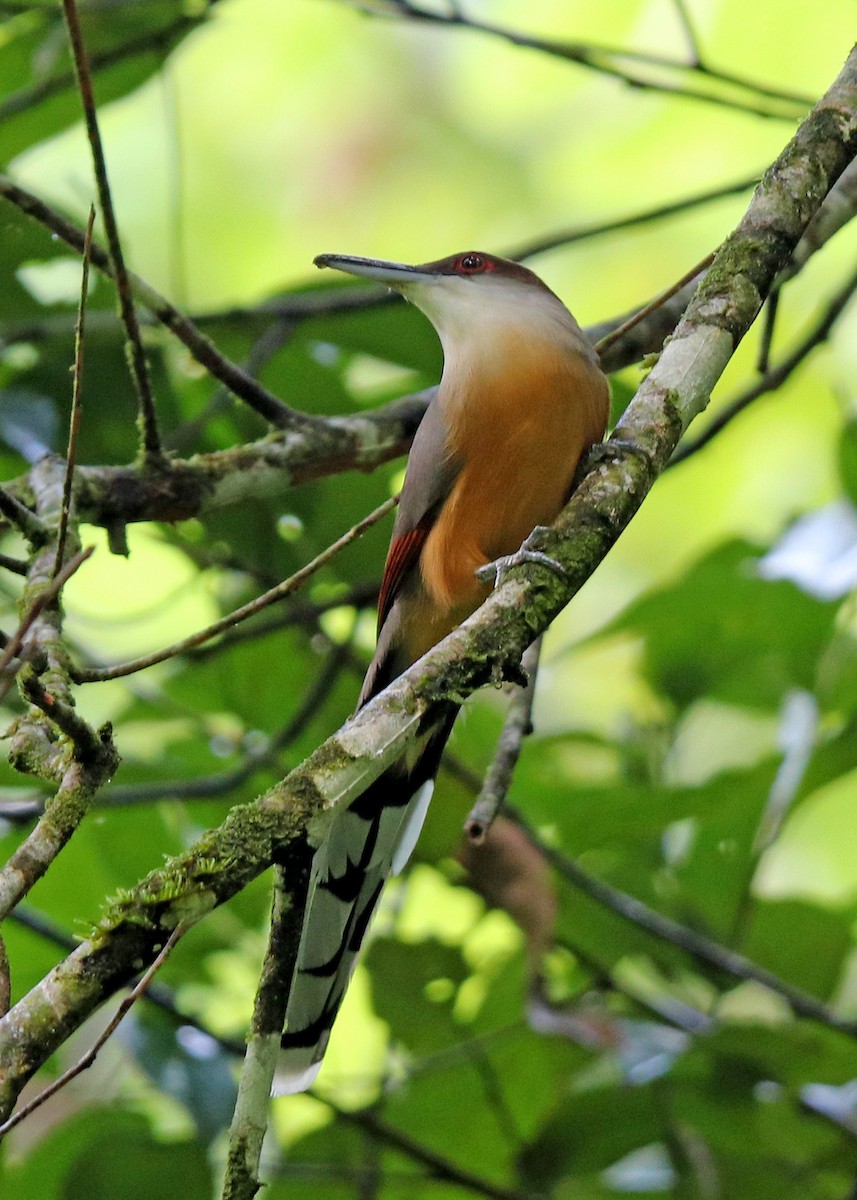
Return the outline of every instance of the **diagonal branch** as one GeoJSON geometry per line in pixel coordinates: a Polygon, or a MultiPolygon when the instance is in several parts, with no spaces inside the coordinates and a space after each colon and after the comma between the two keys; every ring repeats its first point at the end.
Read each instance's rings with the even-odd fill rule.
{"type": "Polygon", "coordinates": [[[371,15],[398,16],[415,21],[462,28],[494,37],[518,47],[535,50],[617,79],[629,85],[715,104],[759,116],[788,120],[802,117],[812,103],[811,98],[703,65],[697,61],[689,63],[649,52],[541,38],[467,16],[456,7],[443,11],[419,6],[411,0],[364,0],[362,7],[371,15]],[[721,90],[713,91],[684,81],[688,78],[721,86],[721,90]]]}
{"type": "MultiPolygon", "coordinates": [[[[128,271],[127,276],[131,292],[149,311],[185,345],[195,359],[237,396],[242,399],[272,425],[286,427],[303,422],[310,423],[312,419],[295,412],[240,368],[222,355],[213,344],[194,324],[163,296],[137,275],[128,271]]],[[[78,253],[83,253],[84,232],[39,198],[0,172],[0,195],[54,234],[78,253]]],[[[94,242],[91,249],[91,262],[96,269],[116,282],[116,274],[109,254],[94,242]]]]}
{"type": "Polygon", "coordinates": [[[757,382],[730,401],[695,438],[682,443],[673,456],[670,466],[675,466],[697,453],[752,403],[762,396],[779,388],[806,359],[814,349],[828,339],[835,325],[857,292],[857,271],[854,271],[832,297],[818,320],[781,362],[767,370],[757,382]]]}
{"type": "Polygon", "coordinates": [[[567,882],[600,905],[663,941],[675,946],[694,958],[739,979],[758,982],[785,999],[796,1014],[810,1018],[850,1037],[857,1037],[857,1022],[840,1016],[820,1000],[725,945],[651,908],[639,900],[585,871],[575,860],[555,849],[537,836],[517,813],[509,813],[510,818],[520,826],[544,857],[567,882]]]}
{"type": "Polygon", "coordinates": [[[399,497],[395,496],[384,502],[286,580],[210,625],[159,651],[128,662],[109,667],[80,669],[74,673],[75,681],[81,683],[121,678],[181,654],[206,642],[275,603],[283,600],[296,591],[314,574],[340,551],[354,541],[397,506],[399,497]]]}
{"type": "Polygon", "coordinates": [[[224,823],[117,900],[88,939],[0,1019],[0,1112],[9,1112],[21,1087],[51,1052],[109,995],[153,958],[165,932],[181,921],[189,925],[235,894],[276,861],[287,874],[300,867],[296,851],[308,829],[321,839],[333,810],[352,801],[415,741],[429,718],[486,684],[517,676],[523,650],[543,631],[584,583],[630,521],[672,453],[684,428],[706,406],[711,392],[819,204],[857,150],[857,48],[836,80],[764,177],[740,225],[726,241],[673,336],[620,423],[610,459],[588,473],[552,529],[533,541],[561,564],[563,576],[534,563],[513,569],[478,611],[333,735],[302,766],[252,804],[233,809],[224,823]]]}

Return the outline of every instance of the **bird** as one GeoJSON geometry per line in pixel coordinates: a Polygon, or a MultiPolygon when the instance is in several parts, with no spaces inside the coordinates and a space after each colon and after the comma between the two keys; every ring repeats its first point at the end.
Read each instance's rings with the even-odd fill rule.
{"type": "MultiPolygon", "coordinates": [[[[314,264],[384,283],[420,310],[436,328],[444,355],[441,381],[414,436],[379,595],[377,645],[358,698],[358,710],[470,615],[491,591],[483,569],[516,553],[535,527],[552,523],[570,496],[579,460],[605,435],[611,395],[596,352],[564,303],[533,271],[518,263],[477,250],[418,265],[338,254],[319,254],[314,264]]],[[[413,850],[427,811],[435,775],[458,709],[453,703],[402,760],[392,765],[346,808],[338,812],[312,859],[304,920],[287,1004],[277,1091],[300,1092],[313,1084],[368,926],[388,875],[400,872],[413,850]]]]}

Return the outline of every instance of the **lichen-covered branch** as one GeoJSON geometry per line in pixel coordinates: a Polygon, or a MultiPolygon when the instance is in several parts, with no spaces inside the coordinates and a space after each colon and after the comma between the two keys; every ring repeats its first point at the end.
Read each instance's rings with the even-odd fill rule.
{"type": "Polygon", "coordinates": [[[303,833],[322,836],[333,809],[352,800],[414,741],[433,709],[458,701],[481,686],[517,677],[523,650],[543,631],[590,575],[634,515],[689,422],[705,407],[712,389],[823,198],[857,151],[857,51],[762,181],[741,224],[724,245],[677,330],[623,418],[611,446],[612,455],[589,471],[554,527],[537,541],[563,567],[563,577],[537,563],[515,568],[475,614],[338,731],[303,764],[254,803],[233,809],[224,823],[113,903],[91,936],[0,1020],[1,1111],[7,1109],[36,1068],[100,1003],[154,957],[154,948],[180,921],[189,924],[229,898],[274,862],[283,865],[287,878],[303,833]]]}
{"type": "MultiPolygon", "coordinates": [[[[123,526],[140,521],[187,519],[227,505],[283,492],[294,485],[349,470],[369,470],[406,452],[435,388],[430,388],[363,415],[322,418],[312,417],[287,408],[244,371],[223,357],[203,333],[140,277],[130,275],[133,294],[233,393],[244,398],[272,423],[287,426],[268,437],[224,451],[171,460],[161,465],[79,466],[75,483],[75,502],[81,519],[114,531],[120,546],[123,526]]],[[[699,282],[698,278],[608,347],[601,360],[607,374],[622,369],[659,350],[674,328],[699,282]]],[[[854,172],[844,175],[824,201],[784,269],[781,279],[794,272],[794,263],[801,265],[853,216],[857,205],[854,172]]],[[[0,173],[0,195],[24,211],[82,253],[86,234],[36,197],[0,173]]],[[[634,313],[628,313],[586,328],[593,343],[610,334],[634,313]]],[[[93,245],[91,255],[94,266],[109,275],[110,265],[106,251],[93,245]]],[[[13,498],[29,494],[25,477],[7,485],[13,498]]],[[[348,305],[363,303],[360,293],[371,289],[347,289],[355,295],[348,305]]],[[[300,317],[302,300],[298,297],[294,317],[300,317]]]]}
{"type": "Polygon", "coordinates": [[[522,659],[521,665],[527,683],[516,691],[509,706],[495,754],[486,774],[478,796],[465,822],[464,828],[467,836],[474,845],[482,845],[506,799],[522,749],[524,737],[532,731],[532,715],[542,638],[538,638],[529,646],[522,659]]]}
{"type": "MultiPolygon", "coordinates": [[[[221,1200],[252,1200],[260,1188],[259,1169],[263,1141],[267,1128],[270,1094],[279,1055],[288,997],[288,991],[299,943],[303,915],[288,890],[279,867],[275,873],[274,892],[269,940],[257,994],[232,1123],[221,1200]]],[[[306,857],[306,878],[309,872],[309,856],[306,857]]]]}
{"type": "MultiPolygon", "coordinates": [[[[9,755],[11,763],[23,772],[56,783],[57,790],[37,824],[0,870],[0,918],[6,915],[44,873],[76,829],[98,789],[115,773],[119,760],[108,725],[96,731],[76,712],[71,683],[71,663],[62,630],[62,611],[58,593],[66,577],[87,557],[86,552],[74,555],[62,572],[55,576],[59,531],[63,523],[65,470],[60,459],[45,458],[29,474],[36,515],[46,532],[44,540],[33,549],[21,602],[23,635],[20,639],[18,673],[20,692],[31,707],[13,723],[8,733],[11,743],[9,755]]],[[[67,524],[66,541],[72,551],[79,549],[76,526],[67,524]]]]}
{"type": "MultiPolygon", "coordinates": [[[[78,520],[105,527],[119,539],[126,525],[143,521],[175,521],[194,517],[224,506],[285,492],[289,487],[347,470],[369,470],[406,452],[428,402],[431,388],[360,416],[334,417],[227,450],[167,461],[161,465],[78,466],[75,473],[74,502],[78,520]]],[[[30,495],[28,475],[7,484],[7,492],[13,497],[30,495]]]]}
{"type": "MultiPolygon", "coordinates": [[[[857,214],[857,162],[851,162],[827,195],[797,244],[771,290],[776,291],[803,268],[809,259],[857,214]]],[[[664,340],[672,331],[701,281],[701,274],[613,343],[601,355],[602,367],[608,373],[620,370],[659,350],[664,340]]],[[[633,311],[589,327],[586,331],[593,344],[611,335],[616,328],[633,316],[633,311]]]]}

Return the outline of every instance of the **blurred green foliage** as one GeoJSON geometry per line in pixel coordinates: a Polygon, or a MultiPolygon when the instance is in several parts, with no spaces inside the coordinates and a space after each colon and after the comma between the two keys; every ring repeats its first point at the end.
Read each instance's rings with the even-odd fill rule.
{"type": "MultiPolygon", "coordinates": [[[[683,198],[765,168],[791,133],[791,123],[644,90],[469,30],[370,17],[334,0],[225,0],[213,5],[122,0],[84,8],[117,210],[132,267],[194,313],[225,355],[246,362],[266,335],[279,346],[260,367],[261,382],[299,410],[325,414],[356,412],[437,381],[440,350],[424,318],[401,303],[282,324],[258,305],[344,286],[308,273],[314,253],[338,250],[423,261],[475,243],[501,252],[536,237],[683,198]]],[[[857,1012],[854,619],[854,313],[846,313],[825,350],[660,483],[626,535],[547,639],[535,716],[511,798],[540,836],[616,887],[735,949],[849,1017],[857,1012]]],[[[264,1166],[269,1199],[478,1194],[591,1198],[623,1194],[756,1200],[845,1200],[857,1172],[857,1043],[844,1034],[794,1016],[778,996],[697,961],[558,880],[558,946],[548,977],[561,1022],[549,1033],[528,1019],[523,940],[510,921],[464,891],[451,857],[472,793],[462,771],[444,771],[413,871],[391,885],[337,1028],[316,1096],[276,1099],[264,1166]]],[[[375,528],[317,575],[295,602],[259,619],[256,635],[115,682],[79,688],[81,713],[113,724],[123,763],[111,787],[29,899],[28,922],[4,927],[16,1000],[65,952],[31,917],[41,913],[61,936],[88,928],[104,901],[281,777],[350,714],[373,640],[370,593],[379,578],[389,529],[375,528]],[[296,715],[331,654],[349,642],[342,668],[287,745],[243,770],[296,715]]],[[[10,1136],[0,1158],[0,1193],[11,1200],[209,1196],[221,1164],[240,1051],[264,946],[270,881],[261,879],[182,942],[159,976],[186,1020],[141,1006],[95,1067],[10,1136]]],[[[129,530],[130,562],[111,557],[101,531],[82,530],[99,550],[65,590],[68,635],[81,662],[121,661],[187,634],[290,574],[397,488],[401,463],[368,474],[347,474],[181,524],[129,530]]],[[[686,55],[685,6],[710,64],[813,96],[832,79],[851,44],[852,6],[840,0],[783,15],[776,0],[691,2],[473,3],[469,14],[547,37],[686,55]]],[[[64,247],[6,202],[0,209],[0,476],[15,479],[44,451],[65,452],[78,269],[64,247]]],[[[11,174],[83,223],[93,186],[58,6],[0,3],[0,159],[11,174]]],[[[728,233],[745,200],[733,197],[665,221],[559,247],[533,263],[586,323],[622,313],[678,276],[728,233]]],[[[164,436],[182,454],[227,448],[265,433],[259,418],[218,389],[161,329],[144,329],[164,436]]],[[[110,287],[94,281],[89,308],[80,463],[124,463],[136,455],[135,411],[110,287]]],[[[783,292],[773,358],[819,313],[856,241],[848,228],[783,292]]],[[[450,754],[477,774],[491,761],[505,700],[480,695],[456,730],[450,754]]],[[[2,762],[0,852],[10,853],[30,826],[13,809],[46,794],[2,762]]],[[[754,377],[754,337],[729,365],[715,408],[754,377]]],[[[0,576],[3,628],[14,629],[18,577],[0,576]]],[[[50,1065],[57,1072],[81,1052],[77,1038],[50,1065]]],[[[614,391],[627,400],[639,373],[626,371],[614,391]]],[[[21,709],[7,697],[4,728],[21,709]]]]}

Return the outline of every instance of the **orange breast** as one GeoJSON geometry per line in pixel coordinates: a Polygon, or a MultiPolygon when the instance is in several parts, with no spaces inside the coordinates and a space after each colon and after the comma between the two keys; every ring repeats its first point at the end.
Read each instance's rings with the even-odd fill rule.
{"type": "Polygon", "coordinates": [[[534,348],[530,342],[517,348],[506,345],[494,369],[474,371],[452,386],[442,386],[440,399],[449,423],[451,448],[463,466],[420,557],[423,583],[434,607],[455,616],[454,625],[481,602],[488,590],[475,579],[474,570],[495,558],[515,551],[536,525],[553,522],[566,500],[580,456],[604,435],[609,405],[608,385],[601,371],[580,354],[559,353],[551,347],[534,348]]]}

